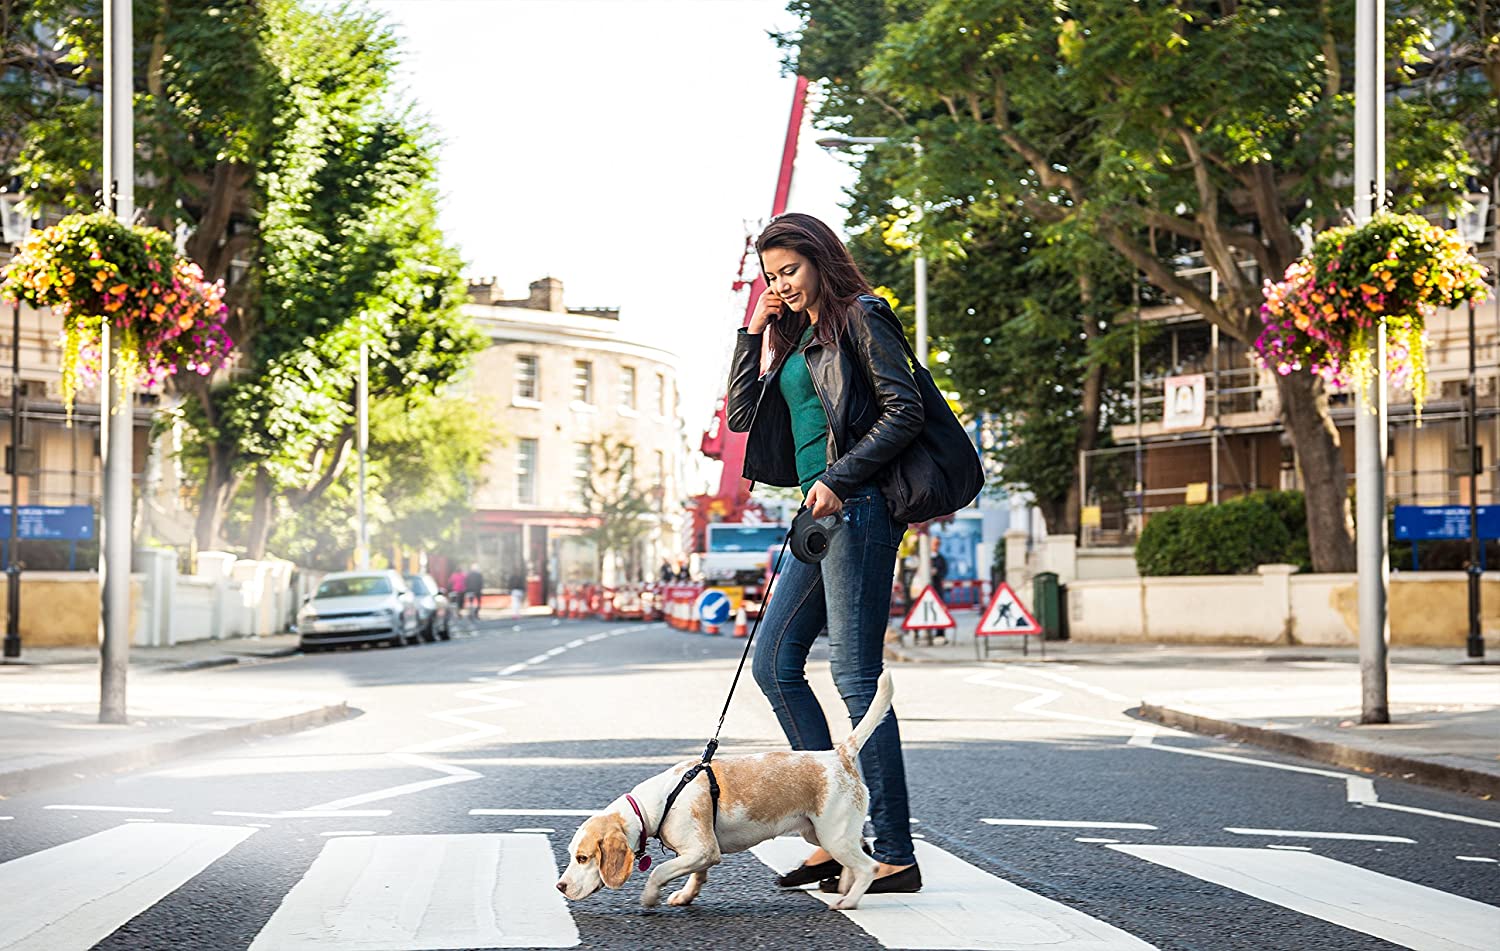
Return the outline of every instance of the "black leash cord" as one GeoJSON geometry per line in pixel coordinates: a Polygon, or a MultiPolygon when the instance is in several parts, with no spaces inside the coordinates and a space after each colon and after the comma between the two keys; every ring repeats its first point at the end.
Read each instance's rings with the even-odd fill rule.
{"type": "MultiPolygon", "coordinates": [[[[749,635],[714,734],[707,744],[700,763],[685,771],[677,786],[666,798],[656,837],[660,840],[660,831],[671,808],[681,792],[702,772],[707,774],[713,811],[715,828],[717,823],[720,788],[710,764],[718,746],[719,736],[727,716],[733,696],[767,605],[772,586],[777,578],[792,532],[790,526],[785,537],[762,602],[762,609],[749,635]]],[[[805,508],[805,504],[798,509],[799,514],[805,508]]]]}
{"type": "MultiPolygon", "coordinates": [[[[790,540],[792,529],[789,527],[785,536],[762,602],[762,609],[757,617],[746,644],[712,739],[706,745],[702,760],[705,764],[711,761],[718,746],[718,738],[727,717],[731,702],[760,623],[766,612],[770,594],[776,580],[790,540]]],[[[799,514],[806,507],[805,503],[798,510],[799,514]]]]}

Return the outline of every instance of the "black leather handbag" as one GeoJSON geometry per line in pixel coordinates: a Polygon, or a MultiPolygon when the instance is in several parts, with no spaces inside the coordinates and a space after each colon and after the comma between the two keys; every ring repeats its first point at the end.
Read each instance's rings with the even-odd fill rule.
{"type": "MultiPolygon", "coordinates": [[[[918,362],[897,319],[896,325],[921,396],[925,418],[920,434],[876,476],[876,481],[889,505],[892,517],[896,522],[919,523],[946,516],[970,504],[984,487],[984,470],[974,444],[937,386],[929,370],[918,362]]],[[[893,313],[889,318],[877,311],[871,315],[874,319],[895,319],[893,313]]]]}

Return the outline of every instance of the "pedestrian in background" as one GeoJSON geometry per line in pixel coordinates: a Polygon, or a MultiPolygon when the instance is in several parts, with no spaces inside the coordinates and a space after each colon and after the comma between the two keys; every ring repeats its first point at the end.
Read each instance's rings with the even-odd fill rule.
{"type": "Polygon", "coordinates": [[[483,576],[478,563],[473,563],[464,578],[465,601],[470,605],[470,617],[476,621],[479,617],[480,605],[483,588],[483,576]]]}
{"type": "MultiPolygon", "coordinates": [[[[777,486],[799,486],[814,518],[840,514],[845,523],[818,564],[786,558],[762,621],[752,670],[794,750],[833,749],[828,721],[805,677],[807,653],[825,624],[829,636],[831,673],[853,723],[866,715],[880,676],[898,547],[907,527],[895,521],[874,477],[921,432],[925,411],[907,356],[902,326],[885,301],[875,295],[838,237],[820,220],[796,213],[775,217],[758,239],[757,248],[768,285],[736,342],[728,389],[727,419],[731,431],[748,432],[743,476],[777,486]]],[[[872,853],[881,865],[868,893],[919,891],[922,885],[911,836],[908,797],[898,724],[893,712],[876,730],[860,754],[860,767],[870,791],[869,813],[875,836],[872,853]]],[[[820,847],[800,867],[777,878],[778,885],[791,888],[818,880],[823,891],[837,891],[840,866],[820,847]]]]}
{"type": "Polygon", "coordinates": [[[454,609],[461,617],[465,601],[465,592],[466,576],[461,567],[456,565],[450,573],[446,586],[450,599],[453,603],[454,609]]]}

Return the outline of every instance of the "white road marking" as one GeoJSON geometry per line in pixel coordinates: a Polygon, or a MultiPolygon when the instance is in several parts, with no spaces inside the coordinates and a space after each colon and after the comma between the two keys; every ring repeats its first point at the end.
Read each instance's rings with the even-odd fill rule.
{"type": "Polygon", "coordinates": [[[578,931],[555,884],[558,872],[548,840],[536,834],[389,836],[330,839],[298,885],[292,889],[251,945],[251,951],[418,951],[422,949],[538,947],[573,947],[579,943],[578,931]]]}
{"type": "Polygon", "coordinates": [[[515,709],[526,705],[522,702],[501,695],[520,688],[524,684],[502,681],[480,689],[462,691],[456,695],[460,699],[475,702],[465,706],[428,714],[429,718],[466,729],[466,732],[435,740],[410,745],[395,751],[404,755],[436,751],[458,745],[471,745],[507,733],[506,728],[484,720],[472,719],[472,715],[515,709]]]}
{"type": "Polygon", "coordinates": [[[577,638],[567,643],[565,647],[569,649],[576,648],[582,646],[586,641],[582,638],[577,638]]]}
{"type": "Polygon", "coordinates": [[[1292,851],[1307,852],[1312,851],[1311,847],[1305,846],[1288,845],[1280,844],[1268,844],[1267,848],[1272,849],[1292,851]]]}
{"type": "Polygon", "coordinates": [[[497,676],[506,677],[525,670],[527,665],[523,663],[517,663],[504,668],[498,672],[497,676]]]}
{"type": "Polygon", "coordinates": [[[405,764],[432,770],[446,774],[442,777],[409,783],[344,798],[308,807],[313,810],[341,811],[350,807],[424,791],[443,786],[482,778],[482,774],[462,767],[455,766],[410,753],[399,751],[388,755],[405,764]]]}
{"type": "Polygon", "coordinates": [[[1496,863],[1500,861],[1494,858],[1478,856],[1469,856],[1459,855],[1454,857],[1461,861],[1483,863],[1496,863]]]}
{"type": "Polygon", "coordinates": [[[1370,802],[1365,804],[1373,807],[1399,811],[1431,817],[1495,828],[1500,828],[1500,822],[1408,806],[1381,802],[1370,802]]]}
{"type": "MultiPolygon", "coordinates": [[[[914,843],[923,878],[922,893],[865,895],[858,909],[842,913],[887,948],[912,949],[967,949],[971,951],[1015,951],[1021,949],[1066,947],[1072,951],[1148,951],[1154,947],[1112,925],[996,877],[924,841],[914,843]]],[[[795,868],[809,852],[809,846],[799,838],[782,837],[765,842],[750,850],[764,863],[781,874],[795,868]]],[[[830,905],[840,896],[811,891],[810,895],[830,905]]]]}
{"type": "Polygon", "coordinates": [[[339,831],[327,831],[319,834],[323,837],[360,836],[367,836],[376,834],[373,830],[343,830],[339,831]]]}
{"type": "Polygon", "coordinates": [[[1372,780],[1335,771],[1274,762],[1218,752],[1181,747],[1156,745],[1152,734],[1138,734],[1132,737],[1128,745],[1147,748],[1159,751],[1219,760],[1257,767],[1270,768],[1343,780],[1346,785],[1346,802],[1358,804],[1375,804],[1377,799],[1372,780]]]}
{"type": "Polygon", "coordinates": [[[223,817],[285,819],[316,818],[364,818],[385,817],[391,815],[391,810],[347,810],[307,809],[305,810],[289,810],[277,812],[215,811],[212,815],[223,817]]]}
{"type": "Polygon", "coordinates": [[[1310,853],[1278,850],[1191,846],[1116,845],[1108,847],[1216,884],[1401,946],[1426,951],[1493,951],[1500,928],[1500,908],[1310,853]]]}
{"type": "Polygon", "coordinates": [[[589,636],[585,640],[586,642],[591,643],[605,639],[610,635],[606,632],[600,632],[589,636]]]}
{"type": "Polygon", "coordinates": [[[94,805],[53,804],[42,807],[46,810],[115,812],[122,813],[147,813],[164,814],[172,812],[171,808],[94,805]]]}
{"type": "Polygon", "coordinates": [[[478,808],[469,810],[469,816],[578,816],[584,817],[591,816],[598,814],[599,810],[540,809],[505,809],[478,808]]]}
{"type": "Polygon", "coordinates": [[[1085,681],[1050,670],[1043,670],[1035,668],[1018,666],[1014,668],[1015,672],[1049,680],[1059,684],[1083,691],[1114,702],[1133,703],[1138,699],[1090,684],[1085,681]]]}
{"type": "Polygon", "coordinates": [[[158,821],[151,818],[130,817],[123,820],[128,823],[152,823],[158,821]]]}
{"type": "Polygon", "coordinates": [[[527,665],[537,665],[543,663],[548,659],[548,655],[544,654],[540,655],[536,655],[522,662],[527,665]]]}
{"type": "Polygon", "coordinates": [[[983,818],[979,820],[984,824],[1003,826],[1027,826],[1069,828],[1131,829],[1136,830],[1156,830],[1158,826],[1142,823],[1098,821],[1009,819],[983,818]]]}
{"type": "Polygon", "coordinates": [[[542,827],[526,828],[515,828],[510,831],[517,833],[542,834],[552,834],[556,831],[554,828],[542,827]]]}
{"type": "Polygon", "coordinates": [[[1088,837],[1075,837],[1074,841],[1082,843],[1113,844],[1121,840],[1108,838],[1088,837]]]}
{"type": "Polygon", "coordinates": [[[567,648],[562,646],[558,646],[551,649],[546,652],[546,657],[554,657],[562,654],[566,652],[567,648]]]}
{"type": "Polygon", "coordinates": [[[1373,780],[1365,777],[1351,777],[1346,778],[1346,801],[1350,803],[1365,804],[1378,802],[1378,797],[1376,793],[1373,780]]]}
{"type": "Polygon", "coordinates": [[[966,682],[979,685],[1026,692],[1036,695],[1031,699],[1012,705],[1013,711],[1046,719],[1070,722],[1078,722],[1107,727],[1117,733],[1133,728],[1133,722],[1123,716],[1117,719],[1109,720],[1042,708],[1061,697],[1060,691],[995,679],[1006,675],[1000,672],[987,672],[967,677],[966,682]]]}
{"type": "Polygon", "coordinates": [[[1153,724],[1142,723],[1137,725],[1126,745],[1132,746],[1151,745],[1157,732],[1157,727],[1153,724]]]}
{"type": "Polygon", "coordinates": [[[153,823],[122,825],[4,863],[0,868],[0,894],[5,895],[6,911],[0,918],[0,947],[10,951],[84,951],[155,904],[249,837],[255,830],[235,826],[153,823]]]}
{"type": "Polygon", "coordinates": [[[12,816],[0,816],[0,821],[11,821],[15,818],[12,816]]]}
{"type": "Polygon", "coordinates": [[[1282,830],[1232,827],[1225,827],[1224,831],[1239,835],[1300,838],[1353,840],[1414,844],[1415,840],[1406,837],[1372,834],[1282,830]]]}

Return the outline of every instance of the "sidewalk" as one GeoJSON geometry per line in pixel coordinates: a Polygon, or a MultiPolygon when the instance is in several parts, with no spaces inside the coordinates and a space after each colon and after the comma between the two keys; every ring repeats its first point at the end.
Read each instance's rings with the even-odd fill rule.
{"type": "MultiPolygon", "coordinates": [[[[1279,647],[1207,647],[1180,645],[1079,644],[1067,641],[1047,641],[1044,661],[1034,637],[1024,657],[1018,638],[996,638],[984,664],[1061,664],[1116,672],[1138,672],[1142,683],[1136,715],[1168,726],[1232,739],[1347,768],[1398,777],[1486,798],[1500,795],[1500,649],[1488,644],[1484,664],[1467,659],[1462,648],[1392,648],[1388,660],[1389,725],[1362,725],[1359,657],[1357,648],[1279,647]]],[[[971,618],[962,615],[955,639],[944,645],[915,644],[910,634],[900,644],[891,630],[886,651],[888,659],[914,663],[977,664],[971,618]]]]}
{"type": "Polygon", "coordinates": [[[170,647],[132,648],[127,693],[130,724],[99,724],[99,654],[96,648],[23,648],[23,658],[0,663],[0,798],[76,780],[154,764],[178,756],[219,748],[260,736],[298,731],[342,719],[352,714],[341,698],[277,689],[235,687],[193,671],[236,664],[261,663],[296,652],[297,635],[190,642],[170,647]]]}

